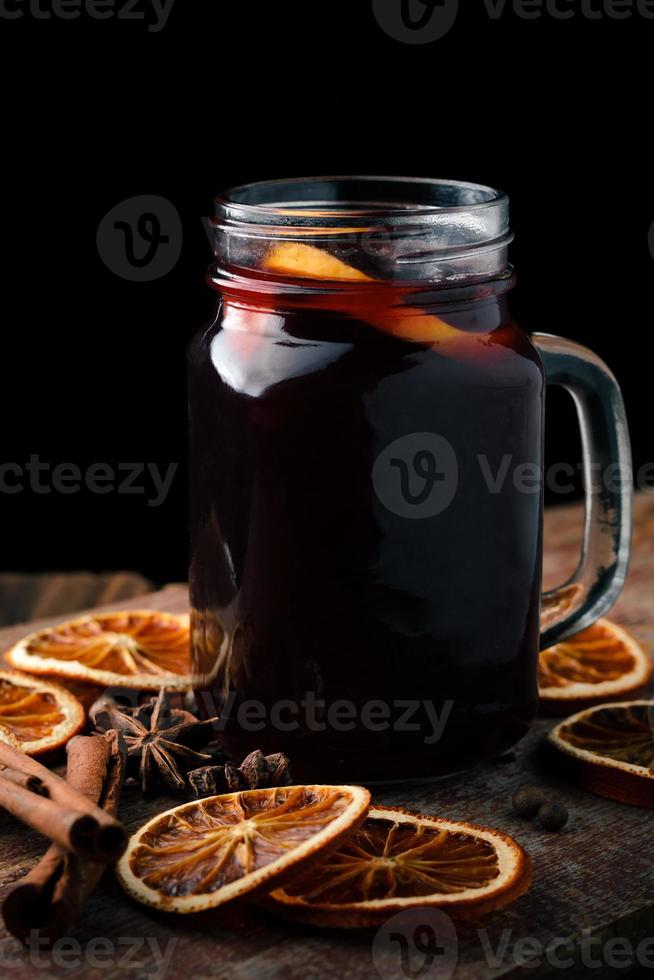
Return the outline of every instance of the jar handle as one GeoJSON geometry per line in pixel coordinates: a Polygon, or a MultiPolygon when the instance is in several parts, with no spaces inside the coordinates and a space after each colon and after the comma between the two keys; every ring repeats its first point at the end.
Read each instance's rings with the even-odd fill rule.
{"type": "Polygon", "coordinates": [[[540,647],[544,649],[592,624],[611,607],[623,588],[629,563],[632,513],[632,469],[630,444],[624,403],[617,381],[605,363],[589,349],[568,340],[552,335],[539,333],[531,335],[543,361],[547,384],[559,385],[569,392],[575,404],[581,433],[585,495],[585,515],[583,544],[578,568],[568,581],[542,596],[540,647]]]}

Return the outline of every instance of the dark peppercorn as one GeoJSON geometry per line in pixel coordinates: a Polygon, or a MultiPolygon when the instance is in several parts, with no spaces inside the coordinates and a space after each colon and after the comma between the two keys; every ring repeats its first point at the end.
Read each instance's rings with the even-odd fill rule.
{"type": "Polygon", "coordinates": [[[545,795],[539,787],[531,785],[523,785],[513,794],[512,803],[514,809],[521,817],[530,818],[535,816],[539,811],[546,801],[545,795]]]}
{"type": "Polygon", "coordinates": [[[559,831],[567,823],[569,815],[566,807],[561,804],[555,803],[549,803],[541,807],[538,812],[538,818],[541,825],[544,829],[551,831],[559,831]]]}

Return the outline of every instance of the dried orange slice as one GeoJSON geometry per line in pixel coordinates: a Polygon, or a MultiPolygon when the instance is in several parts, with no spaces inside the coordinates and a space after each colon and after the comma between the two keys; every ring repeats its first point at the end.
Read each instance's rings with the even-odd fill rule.
{"type": "Polygon", "coordinates": [[[120,686],[140,690],[181,689],[192,687],[196,679],[190,672],[190,639],[189,616],[149,610],[131,610],[82,617],[59,625],[37,631],[25,637],[7,652],[6,659],[13,667],[35,674],[66,678],[107,686],[120,686]]]}
{"type": "Polygon", "coordinates": [[[654,701],[637,700],[596,706],[577,713],[558,724],[548,736],[549,742],[570,759],[577,779],[586,788],[598,795],[635,805],[654,807],[654,701]]]}
{"type": "Polygon", "coordinates": [[[184,804],[152,819],[133,836],[117,868],[119,880],[126,891],[142,903],[171,912],[190,913],[220,906],[261,889],[270,889],[301,863],[318,858],[335,846],[364,819],[370,800],[369,791],[357,786],[293,786],[222,795],[184,804]]]}
{"type": "Polygon", "coordinates": [[[416,814],[398,808],[372,807],[365,822],[331,856],[305,871],[301,870],[283,887],[272,892],[266,904],[285,916],[319,926],[358,927],[378,925],[396,912],[415,907],[438,907],[453,915],[472,916],[490,911],[510,903],[526,891],[531,882],[531,860],[517,842],[501,832],[484,827],[416,814]]]}
{"type": "Polygon", "coordinates": [[[18,747],[28,755],[35,756],[56,750],[64,745],[83,728],[85,721],[85,712],[79,701],[69,692],[59,685],[12,671],[0,670],[0,738],[18,747]]]}
{"type": "Polygon", "coordinates": [[[627,631],[606,619],[601,619],[591,627],[539,653],[539,693],[541,705],[547,709],[566,713],[584,707],[614,699],[618,700],[643,688],[651,678],[654,667],[651,657],[627,631]]]}
{"type": "Polygon", "coordinates": [[[16,748],[20,747],[18,741],[9,730],[0,725],[0,741],[11,745],[16,748]]]}

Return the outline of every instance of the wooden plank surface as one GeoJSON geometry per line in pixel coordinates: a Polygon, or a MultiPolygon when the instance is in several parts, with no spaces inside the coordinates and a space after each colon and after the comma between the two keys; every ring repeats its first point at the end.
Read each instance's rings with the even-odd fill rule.
{"type": "Polygon", "coordinates": [[[33,620],[59,614],[69,614],[83,608],[98,606],[112,602],[121,602],[152,591],[153,584],[136,572],[115,572],[107,573],[73,572],[61,573],[52,572],[41,574],[0,573],[0,627],[27,620],[33,620]]]}
{"type": "MultiPolygon", "coordinates": [[[[0,976],[22,979],[58,977],[112,980],[119,977],[170,977],[303,980],[381,977],[385,980],[415,976],[463,980],[528,975],[532,977],[613,977],[629,966],[654,967],[654,820],[652,812],[596,798],[570,784],[540,752],[543,734],[553,722],[541,718],[511,756],[466,774],[430,784],[378,788],[373,792],[375,801],[497,827],[515,836],[532,855],[535,871],[532,889],[510,908],[471,925],[455,927],[454,941],[429,964],[414,946],[403,966],[399,942],[372,932],[327,932],[286,924],[253,907],[201,920],[175,919],[146,911],[125,898],[110,874],[87,904],[75,930],[52,950],[22,950],[0,930],[0,976]],[[569,825],[561,834],[550,834],[514,816],[509,803],[513,790],[524,781],[539,781],[572,810],[569,825]]],[[[627,588],[611,615],[651,648],[654,638],[651,598],[654,579],[654,497],[642,496],[636,503],[635,552],[627,588]]],[[[549,513],[546,522],[546,581],[549,586],[563,579],[577,561],[581,510],[574,506],[549,513]]],[[[45,842],[0,813],[0,899],[40,856],[45,842]]],[[[161,799],[145,804],[135,788],[126,787],[120,813],[131,830],[176,801],[161,799]]],[[[172,611],[185,608],[188,600],[183,586],[172,586],[147,598],[147,605],[172,611]]],[[[25,632],[24,626],[0,630],[2,650],[25,632]]],[[[411,944],[416,923],[395,926],[411,944]]],[[[145,605],[142,598],[126,605],[145,605]]]]}

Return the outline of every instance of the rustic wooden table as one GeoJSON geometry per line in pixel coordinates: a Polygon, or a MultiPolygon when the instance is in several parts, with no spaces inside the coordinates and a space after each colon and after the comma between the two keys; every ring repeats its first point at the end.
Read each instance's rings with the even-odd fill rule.
{"type": "MultiPolygon", "coordinates": [[[[374,793],[376,801],[494,826],[514,835],[533,856],[535,873],[532,889],[511,907],[471,926],[459,926],[431,960],[410,944],[417,922],[395,924],[392,931],[405,935],[409,959],[401,960],[403,940],[372,932],[326,932],[285,924],[258,910],[244,908],[226,917],[192,921],[153,914],[127,900],[109,874],[87,905],[76,928],[50,951],[37,947],[25,950],[0,930],[0,976],[22,980],[35,977],[104,978],[234,978],[238,980],[380,977],[384,980],[418,977],[462,980],[513,976],[611,977],[637,967],[654,970],[654,907],[653,812],[596,798],[568,783],[543,760],[537,749],[552,721],[542,718],[515,751],[514,756],[436,784],[385,789],[374,793]],[[508,801],[518,784],[534,779],[551,788],[553,794],[567,803],[573,816],[563,832],[552,835],[514,817],[508,801]]],[[[654,639],[651,598],[654,581],[654,496],[637,499],[634,556],[627,588],[611,614],[651,649],[654,639]]],[[[550,512],[546,520],[546,584],[560,582],[576,563],[582,515],[578,506],[550,512]]],[[[0,814],[0,899],[44,851],[44,840],[15,823],[7,814],[0,814]]],[[[170,805],[166,799],[144,804],[135,789],[126,788],[120,813],[131,830],[137,828],[146,817],[170,805]]],[[[183,586],[172,586],[147,598],[149,606],[180,611],[188,603],[183,586]]],[[[0,630],[2,650],[25,632],[25,626],[0,630]]]]}

